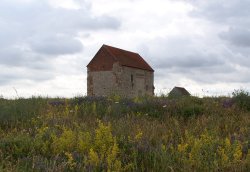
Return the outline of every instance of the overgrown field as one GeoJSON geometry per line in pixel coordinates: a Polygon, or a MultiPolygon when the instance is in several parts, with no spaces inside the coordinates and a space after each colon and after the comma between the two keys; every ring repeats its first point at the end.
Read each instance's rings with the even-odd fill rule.
{"type": "Polygon", "coordinates": [[[233,93],[233,98],[219,97],[208,98],[186,97],[176,99],[165,97],[147,97],[132,99],[122,99],[117,96],[106,98],[79,97],[71,99],[56,99],[35,97],[27,99],[20,98],[15,100],[0,99],[0,171],[119,171],[250,171],[250,96],[248,92],[240,90],[233,93]]]}

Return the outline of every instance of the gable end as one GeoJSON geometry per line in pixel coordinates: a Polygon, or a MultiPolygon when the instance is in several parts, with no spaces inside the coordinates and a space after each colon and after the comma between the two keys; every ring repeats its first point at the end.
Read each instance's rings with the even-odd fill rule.
{"type": "Polygon", "coordinates": [[[116,60],[114,59],[113,55],[102,46],[98,51],[93,58],[89,63],[87,66],[88,70],[91,71],[111,71],[116,60]]]}

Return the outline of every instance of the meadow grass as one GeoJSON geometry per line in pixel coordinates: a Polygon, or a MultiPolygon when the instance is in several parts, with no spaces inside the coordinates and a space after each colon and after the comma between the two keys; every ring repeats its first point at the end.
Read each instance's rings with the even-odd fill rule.
{"type": "Polygon", "coordinates": [[[203,98],[191,97],[184,97],[176,99],[171,99],[165,96],[159,97],[146,97],[131,99],[127,99],[114,96],[108,98],[100,97],[77,97],[70,99],[56,99],[37,97],[26,99],[21,98],[13,100],[0,99],[0,171],[250,171],[250,105],[249,92],[239,90],[234,92],[233,98],[221,97],[207,97],[203,98]]]}

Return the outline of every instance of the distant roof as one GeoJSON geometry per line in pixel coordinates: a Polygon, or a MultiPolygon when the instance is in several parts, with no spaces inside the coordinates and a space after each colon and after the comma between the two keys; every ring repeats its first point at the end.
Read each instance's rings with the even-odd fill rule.
{"type": "Polygon", "coordinates": [[[184,95],[190,95],[190,94],[185,88],[181,87],[175,87],[172,89],[176,89],[184,95]]]}
{"type": "Polygon", "coordinates": [[[129,51],[114,47],[107,45],[104,44],[100,49],[105,48],[114,59],[114,60],[119,62],[121,64],[119,65],[130,67],[146,70],[150,71],[154,71],[148,63],[137,53],[129,51]]]}

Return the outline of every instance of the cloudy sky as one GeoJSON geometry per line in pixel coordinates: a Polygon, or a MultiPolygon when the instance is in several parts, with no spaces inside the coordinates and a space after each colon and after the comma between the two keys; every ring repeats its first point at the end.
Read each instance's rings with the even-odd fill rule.
{"type": "Polygon", "coordinates": [[[0,96],[14,98],[18,95],[24,97],[29,97],[33,95],[70,97],[86,94],[86,66],[101,46],[105,44],[137,52],[155,69],[155,80],[156,94],[167,93],[174,86],[182,86],[187,88],[192,94],[201,96],[208,95],[227,95],[235,89],[243,88],[249,90],[250,84],[250,0],[244,0],[138,0],[121,0],[117,1],[105,0],[0,0],[0,96]]]}

